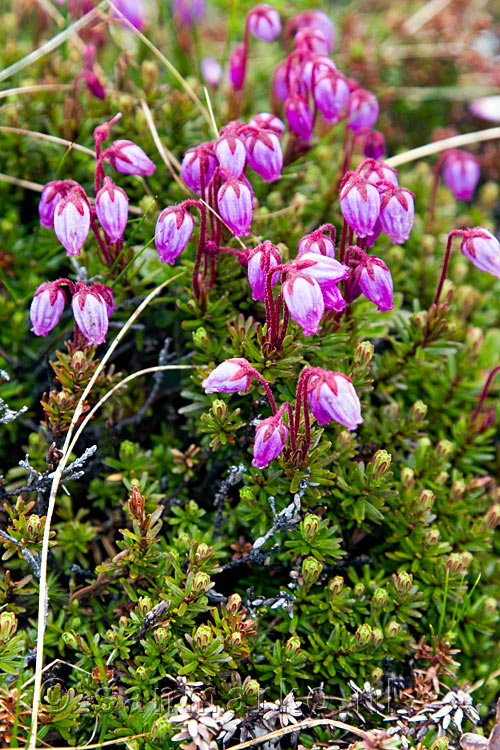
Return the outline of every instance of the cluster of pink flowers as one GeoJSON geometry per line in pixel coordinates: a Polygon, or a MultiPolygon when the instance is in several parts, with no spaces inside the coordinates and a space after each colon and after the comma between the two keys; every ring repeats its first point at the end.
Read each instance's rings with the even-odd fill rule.
{"type": "Polygon", "coordinates": [[[273,413],[271,417],[262,420],[257,426],[253,448],[254,457],[252,463],[256,468],[264,468],[284,450],[290,436],[290,453],[293,459],[300,449],[301,455],[307,455],[311,442],[309,410],[320,425],[328,425],[332,420],[354,431],[362,422],[360,402],[351,380],[343,373],[324,370],[316,367],[306,367],[300,374],[297,385],[295,408],[287,401],[277,408],[270,386],[262,375],[244,358],[236,358],[227,360],[214,369],[202,383],[206,393],[231,393],[248,391],[254,378],[264,387],[273,413]],[[299,446],[298,438],[301,421],[301,413],[303,418],[304,435],[299,446]],[[285,412],[288,416],[288,426],[284,419],[285,412]]]}
{"type": "Polygon", "coordinates": [[[110,126],[113,120],[98,127],[94,132],[97,159],[95,173],[95,184],[96,194],[95,205],[91,205],[90,201],[83,187],[72,179],[50,181],[43,189],[39,206],[40,221],[43,226],[53,228],[57,237],[66,250],[68,256],[79,255],[91,229],[96,239],[103,261],[110,266],[121,250],[123,237],[128,218],[128,198],[124,190],[116,185],[113,180],[104,173],[104,164],[107,160],[117,172],[134,175],[152,175],[156,167],[142,149],[130,140],[122,139],[115,141],[101,153],[101,144],[109,135],[110,126]],[[103,229],[104,237],[98,225],[103,229]]]}
{"type": "Polygon", "coordinates": [[[42,283],[36,291],[30,309],[30,314],[32,325],[32,330],[36,335],[45,337],[58,323],[63,313],[68,294],[71,296],[71,305],[75,322],[75,330],[81,333],[90,344],[97,345],[104,342],[108,329],[108,321],[114,309],[114,300],[111,288],[103,284],[96,284],[88,285],[80,281],[75,284],[68,279],[62,278],[55,281],[42,283]]]}

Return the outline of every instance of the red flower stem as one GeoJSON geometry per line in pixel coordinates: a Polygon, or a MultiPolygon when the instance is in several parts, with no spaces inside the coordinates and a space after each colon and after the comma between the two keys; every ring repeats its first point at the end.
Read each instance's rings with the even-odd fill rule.
{"type": "Polygon", "coordinates": [[[110,268],[113,264],[113,259],[108,252],[108,249],[106,243],[101,236],[97,222],[95,218],[95,209],[91,208],[90,213],[90,218],[91,228],[99,247],[103,262],[110,268]]]}
{"type": "Polygon", "coordinates": [[[336,228],[333,224],[327,223],[322,225],[315,231],[322,232],[329,231],[333,244],[335,244],[336,240],[336,228]]]}
{"type": "Polygon", "coordinates": [[[284,339],[286,334],[290,319],[290,314],[287,306],[285,304],[281,327],[275,346],[276,350],[280,351],[282,347],[284,339]]]}
{"type": "Polygon", "coordinates": [[[478,417],[484,402],[488,394],[490,386],[496,374],[496,373],[500,371],[500,365],[496,365],[490,372],[481,392],[477,405],[471,414],[471,418],[474,419],[478,417]]]}
{"type": "Polygon", "coordinates": [[[455,236],[463,236],[463,231],[459,230],[454,230],[448,235],[448,239],[441,273],[438,285],[433,302],[433,305],[437,306],[438,304],[446,277],[450,258],[453,240],[455,236]]]}
{"type": "Polygon", "coordinates": [[[344,217],[343,221],[341,237],[340,245],[339,260],[340,264],[344,262],[346,246],[347,232],[347,223],[344,217]]]}
{"type": "Polygon", "coordinates": [[[270,345],[274,346],[276,338],[278,334],[279,316],[279,312],[281,304],[281,299],[279,299],[275,305],[272,289],[272,277],[275,272],[284,268],[286,264],[280,264],[269,269],[270,261],[265,273],[265,295],[266,311],[267,333],[267,339],[270,345]]]}
{"type": "Polygon", "coordinates": [[[310,417],[309,412],[309,408],[307,396],[307,391],[304,387],[302,396],[303,402],[304,428],[305,426],[305,439],[303,447],[304,453],[307,455],[309,451],[311,442],[310,417]]]}
{"type": "Polygon", "coordinates": [[[296,438],[295,433],[293,428],[294,422],[294,415],[293,408],[289,402],[285,402],[281,408],[286,407],[288,415],[289,421],[289,430],[291,446],[293,453],[295,453],[297,448],[296,443],[296,438]]]}
{"type": "Polygon", "coordinates": [[[200,230],[198,247],[196,253],[195,262],[193,270],[192,282],[194,295],[199,301],[200,295],[200,288],[198,275],[206,239],[206,209],[204,205],[194,200],[193,204],[197,205],[200,210],[200,230]]]}
{"type": "Polygon", "coordinates": [[[450,152],[449,150],[443,152],[438,159],[435,166],[433,176],[433,182],[430,197],[428,208],[428,221],[433,221],[435,214],[435,207],[437,191],[438,186],[443,164],[450,152]]]}
{"type": "Polygon", "coordinates": [[[272,410],[274,416],[278,412],[276,405],[275,400],[270,387],[266,380],[258,371],[253,368],[250,369],[252,373],[259,381],[264,388],[272,410]]]}

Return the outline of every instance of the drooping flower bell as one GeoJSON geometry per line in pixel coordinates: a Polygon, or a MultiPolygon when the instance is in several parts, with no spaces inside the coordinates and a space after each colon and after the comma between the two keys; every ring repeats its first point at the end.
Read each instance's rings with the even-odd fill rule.
{"type": "Polygon", "coordinates": [[[346,221],[349,225],[356,233],[358,237],[362,238],[372,234],[374,226],[379,216],[381,203],[379,192],[375,186],[359,174],[354,173],[350,176],[343,186],[340,192],[340,205],[342,213],[346,221]]]}
{"type": "Polygon", "coordinates": [[[273,96],[281,102],[285,102],[294,86],[297,79],[297,74],[292,64],[290,67],[288,60],[284,59],[275,69],[273,77],[272,88],[273,96]]]}
{"type": "Polygon", "coordinates": [[[333,120],[338,118],[340,113],[346,105],[349,98],[349,85],[343,76],[337,71],[330,71],[321,75],[316,78],[313,90],[314,99],[316,106],[327,120],[333,120]]]}
{"type": "Polygon", "coordinates": [[[273,131],[278,137],[281,136],[285,129],[285,125],[276,115],[269,113],[260,113],[253,116],[249,121],[249,126],[273,131]]]}
{"type": "Polygon", "coordinates": [[[204,188],[206,188],[218,165],[217,159],[214,152],[212,142],[207,142],[188,150],[184,155],[181,165],[181,176],[188,187],[198,194],[201,194],[201,178],[202,172],[204,177],[204,188]]]}
{"type": "Polygon", "coordinates": [[[295,29],[301,29],[307,27],[317,28],[323,35],[326,40],[328,48],[328,52],[331,52],[333,48],[335,40],[335,29],[333,24],[329,17],[322,11],[316,10],[302,12],[296,16],[291,20],[295,29]]]}
{"type": "Polygon", "coordinates": [[[320,284],[305,272],[292,270],[283,285],[283,297],[292,318],[303,330],[306,337],[319,331],[319,325],[325,309],[323,297],[320,284]]]}
{"type": "Polygon", "coordinates": [[[294,37],[294,48],[297,50],[306,50],[314,54],[325,55],[329,52],[328,42],[322,31],[315,27],[309,26],[299,30],[294,37]]]}
{"type": "Polygon", "coordinates": [[[108,319],[110,318],[114,310],[114,297],[113,292],[111,288],[103,284],[97,283],[98,284],[93,284],[92,288],[101,296],[104,301],[106,308],[108,319]]]}
{"type": "Polygon", "coordinates": [[[130,140],[124,139],[119,139],[112,143],[108,157],[111,164],[116,171],[125,174],[150,176],[156,171],[156,166],[153,162],[139,146],[130,140]]]}
{"type": "Polygon", "coordinates": [[[363,260],[356,267],[354,274],[354,278],[364,296],[376,305],[380,312],[385,312],[392,310],[394,305],[393,298],[393,280],[389,269],[382,260],[373,256],[365,255],[363,260]]]}
{"type": "MultiPolygon", "coordinates": [[[[280,264],[282,261],[280,253],[277,247],[267,240],[251,251],[248,260],[248,278],[252,291],[253,300],[264,301],[266,289],[265,287],[267,271],[280,264]]],[[[276,284],[279,278],[279,270],[270,276],[272,287],[276,284]]]]}
{"type": "Polygon", "coordinates": [[[108,308],[103,297],[96,288],[96,285],[92,286],[88,286],[82,282],[77,282],[75,291],[72,301],[72,308],[76,324],[83,335],[91,345],[97,345],[104,342],[108,329],[108,308]]]}
{"type": "Polygon", "coordinates": [[[379,104],[374,94],[361,88],[358,88],[351,92],[347,106],[348,119],[347,122],[348,126],[352,131],[356,131],[362,128],[372,128],[377,120],[379,113],[379,104]]]}
{"type": "Polygon", "coordinates": [[[312,135],[314,122],[313,115],[305,99],[297,94],[293,94],[285,100],[285,115],[289,126],[292,131],[299,135],[302,140],[307,141],[311,139],[312,135]]]}
{"type": "Polygon", "coordinates": [[[320,374],[315,374],[308,380],[307,389],[308,402],[312,412],[318,424],[323,425],[329,424],[333,420],[345,426],[350,430],[354,430],[364,421],[361,415],[361,409],[360,402],[351,380],[342,373],[323,370],[320,374]]]}
{"type": "Polygon", "coordinates": [[[188,243],[192,233],[194,225],[194,221],[190,213],[181,205],[166,208],[160,214],[157,221],[155,229],[155,244],[159,254],[161,262],[166,262],[173,265],[179,254],[182,253],[188,243]]]}
{"type": "Polygon", "coordinates": [[[115,6],[136,29],[143,31],[146,25],[146,3],[142,0],[115,0],[115,6]]]}
{"type": "Polygon", "coordinates": [[[487,229],[483,227],[478,227],[463,231],[461,250],[464,255],[479,269],[495,276],[500,279],[500,243],[496,237],[487,229]]]}
{"type": "MultiPolygon", "coordinates": [[[[79,192],[73,189],[58,203],[54,215],[54,230],[59,240],[66,250],[68,256],[75,255],[79,255],[88,235],[90,227],[90,213],[88,205],[79,192]]],[[[78,191],[83,190],[78,187],[78,191]]]]}
{"type": "Polygon", "coordinates": [[[234,49],[229,59],[229,74],[232,85],[237,92],[242,89],[244,84],[246,71],[246,53],[244,44],[240,42],[234,49]]]}
{"type": "Polygon", "coordinates": [[[283,419],[283,413],[285,408],[284,404],[276,414],[266,419],[262,420],[256,429],[253,450],[254,457],[252,463],[253,466],[261,469],[265,467],[282,452],[288,438],[288,428],[283,419]]]}
{"type": "Polygon", "coordinates": [[[458,150],[452,150],[444,161],[442,171],[443,180],[447,186],[458,200],[468,201],[471,200],[480,177],[480,165],[476,158],[471,154],[467,152],[458,150]]]}
{"type": "Polygon", "coordinates": [[[413,227],[414,215],[414,205],[413,194],[407,188],[393,187],[384,187],[381,192],[381,205],[379,218],[382,230],[387,234],[394,243],[401,244],[407,240],[413,227]]]}
{"type": "Polygon", "coordinates": [[[335,258],[335,247],[333,239],[325,233],[324,228],[322,227],[301,238],[298,247],[298,254],[300,255],[308,252],[326,256],[331,258],[335,258]]]}
{"type": "Polygon", "coordinates": [[[301,73],[301,80],[307,88],[309,90],[313,90],[316,82],[322,74],[336,71],[336,66],[333,60],[329,57],[325,55],[310,55],[312,56],[303,63],[301,73]]]}
{"type": "Polygon", "coordinates": [[[113,181],[109,177],[105,177],[103,186],[97,193],[95,205],[97,217],[106,234],[112,242],[116,242],[122,238],[127,223],[128,215],[128,198],[124,190],[116,186],[113,181]]]}
{"type": "Polygon", "coordinates": [[[62,315],[66,301],[66,297],[64,292],[58,282],[44,282],[37,288],[30,307],[30,316],[32,324],[31,331],[38,336],[47,336],[50,331],[56,326],[62,315]]]}
{"type": "MultiPolygon", "coordinates": [[[[377,160],[386,155],[386,144],[384,135],[379,131],[368,128],[363,134],[363,154],[368,158],[377,160]]],[[[358,131],[359,135],[362,131],[358,131]]]]}
{"type": "Polygon", "coordinates": [[[330,257],[310,252],[306,252],[298,256],[293,263],[294,267],[316,280],[321,286],[335,284],[349,276],[349,267],[330,257]]]}
{"type": "Polygon", "coordinates": [[[224,221],[237,237],[248,236],[253,212],[253,194],[248,182],[238,179],[229,176],[219,189],[217,196],[218,207],[221,215],[224,221]]]}
{"type": "Polygon", "coordinates": [[[283,164],[283,155],[281,145],[278,136],[272,132],[259,129],[255,129],[245,138],[245,143],[247,151],[248,162],[252,168],[262,177],[264,182],[273,182],[281,177],[281,171],[283,164]]]}
{"type": "Polygon", "coordinates": [[[221,136],[217,141],[215,147],[215,153],[220,165],[229,170],[234,177],[240,177],[244,170],[247,157],[246,149],[244,143],[229,130],[222,129],[221,136]]]}
{"type": "Polygon", "coordinates": [[[325,308],[325,309],[329,309],[340,312],[346,308],[346,302],[339,289],[337,284],[331,284],[329,285],[325,285],[321,287],[325,308]]]}
{"type": "Polygon", "coordinates": [[[397,171],[393,168],[374,158],[369,158],[360,164],[356,171],[371,183],[375,185],[379,182],[382,181],[388,182],[396,186],[398,185],[397,171]]]}
{"type": "Polygon", "coordinates": [[[53,228],[54,222],[54,215],[56,207],[61,199],[66,196],[73,187],[79,184],[73,180],[56,180],[46,184],[42,191],[41,197],[38,208],[41,224],[46,227],[53,228]]]}
{"type": "Polygon", "coordinates": [[[269,5],[265,4],[259,4],[252,9],[248,15],[247,22],[249,31],[257,38],[262,41],[271,42],[277,38],[281,32],[281,21],[279,13],[276,9],[269,5]]]}
{"type": "Polygon", "coordinates": [[[247,391],[254,376],[254,370],[248,361],[243,358],[232,358],[223,362],[219,365],[202,381],[202,385],[206,393],[233,393],[241,391],[247,391]]]}

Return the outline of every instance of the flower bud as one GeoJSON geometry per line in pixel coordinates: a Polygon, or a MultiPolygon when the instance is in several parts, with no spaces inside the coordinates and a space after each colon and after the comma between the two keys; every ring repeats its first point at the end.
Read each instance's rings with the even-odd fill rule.
{"type": "Polygon", "coordinates": [[[344,583],[344,578],[340,576],[336,576],[328,582],[328,590],[331,596],[334,597],[338,596],[342,591],[344,583]]]}
{"type": "Polygon", "coordinates": [[[231,634],[229,640],[229,647],[237,649],[242,645],[243,641],[243,636],[241,632],[240,631],[236,631],[232,633],[231,634]]]}
{"type": "Polygon", "coordinates": [[[379,131],[371,129],[368,129],[363,138],[363,152],[364,156],[377,160],[385,156],[386,152],[386,144],[384,135],[379,131]]]}
{"type": "Polygon", "coordinates": [[[460,200],[467,201],[471,200],[480,177],[480,168],[479,163],[473,155],[467,152],[454,149],[449,154],[444,161],[442,171],[443,180],[455,197],[460,200]]]}
{"type": "Polygon", "coordinates": [[[373,256],[366,256],[364,261],[357,266],[355,272],[355,278],[363,295],[376,305],[379,311],[384,312],[392,310],[394,305],[393,298],[393,281],[390,271],[384,262],[373,256]]]}
{"type": "Polygon", "coordinates": [[[193,644],[196,649],[203,651],[212,643],[213,639],[213,635],[210,626],[206,625],[200,625],[195,632],[193,639],[193,644]]]}
{"type": "Polygon", "coordinates": [[[425,546],[429,549],[437,545],[440,541],[440,532],[438,528],[432,527],[426,533],[423,541],[425,546]]]}
{"type": "Polygon", "coordinates": [[[371,641],[370,644],[373,649],[377,649],[383,643],[384,637],[382,630],[378,627],[374,627],[372,631],[371,641]]]}
{"type": "Polygon", "coordinates": [[[313,557],[309,556],[304,559],[302,563],[302,577],[304,582],[307,586],[311,586],[316,583],[320,575],[322,570],[322,566],[320,562],[313,557]]]}
{"type": "Polygon", "coordinates": [[[82,282],[77,282],[76,286],[76,290],[72,300],[72,309],[76,323],[81,332],[90,344],[97,345],[104,342],[108,329],[108,312],[105,300],[103,298],[95,288],[95,285],[90,287],[82,282]]]}
{"type": "Polygon", "coordinates": [[[413,404],[408,413],[407,419],[411,424],[419,425],[423,423],[427,414],[428,408],[420,399],[413,404]]]}
{"type": "Polygon", "coordinates": [[[461,248],[462,253],[479,269],[500,278],[500,243],[496,237],[487,229],[483,227],[477,227],[464,232],[461,248]]]}
{"type": "Polygon", "coordinates": [[[243,683],[242,688],[243,694],[247,700],[257,700],[259,696],[260,692],[260,685],[257,680],[247,678],[243,683]]]}
{"type": "Polygon", "coordinates": [[[190,213],[181,205],[164,209],[160,214],[157,221],[155,231],[155,244],[160,256],[161,262],[166,262],[172,265],[180,253],[182,253],[189,241],[194,227],[194,221],[190,213]]]}
{"type": "Polygon", "coordinates": [[[213,548],[208,545],[204,543],[200,543],[197,547],[194,557],[194,564],[197,566],[213,557],[213,548]]]}
{"type": "Polygon", "coordinates": [[[359,166],[357,170],[362,177],[374,185],[382,181],[387,182],[395,186],[398,185],[397,171],[393,168],[388,166],[384,163],[379,161],[374,158],[371,158],[366,160],[359,166]]]}
{"type": "Polygon", "coordinates": [[[388,601],[388,594],[386,590],[381,588],[377,588],[374,593],[372,597],[372,602],[375,609],[383,609],[387,605],[388,601]]]}
{"type": "Polygon", "coordinates": [[[418,501],[418,507],[421,512],[426,513],[431,510],[434,504],[435,498],[434,493],[430,490],[426,489],[422,489],[419,496],[418,501]]]}
{"type": "Polygon", "coordinates": [[[151,176],[156,171],[156,166],[152,161],[138,145],[127,139],[119,139],[112,143],[108,157],[111,164],[115,170],[123,174],[151,176]]]}
{"type": "Polygon", "coordinates": [[[372,639],[372,635],[373,635],[371,626],[367,623],[363,623],[362,625],[359,625],[355,633],[354,632],[354,637],[359,647],[363,647],[369,645],[372,639]]]}
{"type": "Polygon", "coordinates": [[[303,141],[309,141],[312,137],[314,122],[313,114],[309,108],[306,100],[298,94],[292,94],[285,100],[285,115],[290,129],[300,137],[303,141]]]}
{"type": "Polygon", "coordinates": [[[484,522],[487,527],[491,529],[495,529],[500,523],[500,504],[496,503],[490,507],[484,517],[484,522]]]}
{"type": "Polygon", "coordinates": [[[159,627],[154,630],[153,636],[157,646],[160,651],[165,650],[168,644],[169,640],[169,632],[167,628],[163,627],[159,627]]]}
{"type": "Polygon", "coordinates": [[[383,450],[378,450],[373,457],[369,465],[371,466],[374,476],[379,478],[384,476],[390,469],[392,460],[392,456],[387,451],[383,450]]]}
{"type": "Polygon", "coordinates": [[[151,737],[154,742],[163,742],[171,731],[170,713],[165,715],[160,716],[153,722],[151,730],[151,737]]]}
{"type": "Polygon", "coordinates": [[[298,636],[293,636],[287,640],[285,644],[284,651],[285,658],[291,659],[299,654],[301,648],[301,644],[300,640],[298,636]]]}
{"type": "Polygon", "coordinates": [[[282,417],[285,406],[282,406],[276,414],[262,421],[256,428],[253,450],[254,457],[251,465],[260,468],[264,468],[281,453],[288,439],[288,428],[284,422],[282,417]]]}
{"type": "Polygon", "coordinates": [[[319,325],[325,309],[324,299],[320,285],[315,279],[305,273],[297,271],[291,271],[283,285],[283,294],[285,303],[293,320],[302,328],[306,337],[319,332],[319,325]]]}
{"type": "Polygon", "coordinates": [[[335,258],[335,246],[331,237],[325,233],[323,229],[320,228],[305,236],[299,241],[298,250],[298,254],[311,253],[326,256],[330,258],[335,258]]]}
{"type": "MultiPolygon", "coordinates": [[[[252,291],[252,296],[254,300],[264,301],[266,292],[266,275],[268,271],[275,266],[281,264],[282,260],[278,248],[267,240],[251,251],[248,260],[248,278],[252,291]]],[[[274,286],[277,282],[280,275],[279,270],[271,275],[271,285],[274,286]]]]}
{"type": "Polygon", "coordinates": [[[229,132],[225,133],[223,128],[221,136],[217,141],[215,147],[215,153],[220,165],[229,170],[233,177],[239,178],[243,172],[245,167],[247,156],[247,152],[244,143],[233,134],[229,132]]]}
{"type": "Polygon", "coordinates": [[[365,585],[360,581],[355,584],[353,588],[353,593],[356,598],[360,598],[364,597],[366,590],[365,585]]]}
{"type": "Polygon", "coordinates": [[[105,177],[103,186],[97,194],[95,206],[97,216],[107,236],[112,242],[116,242],[122,238],[127,223],[128,213],[128,198],[124,190],[116,186],[109,177],[105,177]]]}
{"type": "Polygon", "coordinates": [[[303,521],[301,525],[302,536],[307,542],[311,542],[314,538],[319,528],[320,524],[320,519],[318,515],[312,514],[307,514],[303,521]]]}
{"type": "Polygon", "coordinates": [[[250,134],[245,140],[248,162],[254,171],[261,176],[264,182],[273,182],[281,177],[281,171],[283,164],[283,154],[279,138],[275,133],[263,130],[259,130],[259,132],[250,134]]]}
{"type": "Polygon", "coordinates": [[[379,216],[381,203],[379,191],[373,184],[363,177],[358,174],[353,174],[345,183],[341,189],[340,194],[340,205],[342,213],[346,221],[352,229],[356,232],[357,236],[363,238],[373,234],[374,227],[379,216]]]}
{"type": "Polygon", "coordinates": [[[148,596],[140,597],[137,603],[137,610],[140,616],[143,617],[149,612],[150,612],[153,606],[151,598],[148,596]]]}
{"type": "Polygon", "coordinates": [[[62,315],[66,300],[65,294],[62,288],[55,282],[44,282],[37,288],[30,307],[30,316],[32,324],[31,331],[38,336],[47,336],[50,331],[56,326],[62,315]]]}
{"type": "MultiPolygon", "coordinates": [[[[78,640],[74,632],[70,631],[66,631],[62,633],[62,637],[63,643],[73,650],[79,650],[79,645],[78,640]]],[[[113,643],[117,638],[116,633],[110,629],[106,634],[106,639],[109,643],[113,643]]]]}
{"type": "Polygon", "coordinates": [[[413,576],[405,571],[401,571],[392,576],[392,583],[395,589],[398,594],[405,595],[409,594],[412,588],[413,584],[413,576]]]}
{"type": "Polygon", "coordinates": [[[40,517],[36,514],[31,514],[27,520],[26,525],[30,540],[37,541],[42,529],[42,522],[40,517]]]}
{"type": "Polygon", "coordinates": [[[246,69],[246,56],[244,44],[241,43],[236,46],[229,59],[229,74],[232,85],[236,91],[240,91],[243,87],[245,79],[246,69]]]}
{"type": "Polygon", "coordinates": [[[371,683],[376,685],[378,683],[383,679],[384,675],[384,670],[380,667],[376,667],[372,669],[370,677],[370,681],[371,683]]]}
{"type": "Polygon", "coordinates": [[[18,623],[17,619],[14,613],[8,611],[4,611],[0,613],[0,644],[6,644],[15,634],[17,629],[18,623]]]}
{"type": "Polygon", "coordinates": [[[236,593],[230,596],[225,606],[226,612],[229,614],[236,614],[239,610],[241,606],[242,602],[241,596],[236,593]]]}
{"type": "Polygon", "coordinates": [[[284,123],[275,115],[270,113],[259,113],[251,118],[248,123],[250,127],[256,127],[265,130],[271,130],[279,137],[283,134],[285,127],[284,123]]]}
{"type": "Polygon", "coordinates": [[[456,480],[451,484],[450,495],[450,502],[456,502],[461,500],[465,492],[466,486],[465,482],[462,480],[456,480]]]}
{"type": "Polygon", "coordinates": [[[441,486],[445,485],[449,477],[449,473],[444,470],[443,470],[438,473],[438,474],[435,479],[435,481],[438,486],[441,486]]]}
{"type": "Polygon", "coordinates": [[[181,176],[188,187],[198,194],[202,193],[202,177],[205,191],[218,165],[217,159],[214,152],[212,143],[203,143],[198,146],[190,149],[184,154],[181,165],[181,176]]]}
{"type": "Polygon", "coordinates": [[[452,456],[454,449],[454,444],[447,440],[443,439],[437,444],[436,449],[436,453],[437,457],[438,457],[444,461],[446,461],[452,456]]]}
{"type": "Polygon", "coordinates": [[[314,76],[313,94],[316,106],[318,109],[328,121],[336,120],[340,115],[341,111],[345,108],[350,96],[348,83],[342,74],[335,70],[330,70],[314,76]]]}
{"type": "Polygon", "coordinates": [[[401,631],[401,624],[396,621],[390,621],[387,625],[385,629],[385,634],[387,639],[392,640],[396,638],[400,635],[401,631]]]}
{"type": "Polygon", "coordinates": [[[54,230],[57,237],[66,250],[68,256],[75,255],[79,255],[88,235],[90,227],[90,213],[87,201],[82,198],[81,194],[74,189],[59,201],[55,210],[54,217],[54,230]]]}
{"type": "Polygon", "coordinates": [[[41,197],[38,208],[41,224],[46,227],[53,228],[54,224],[54,216],[55,210],[60,200],[70,192],[71,188],[79,184],[73,180],[56,180],[46,184],[42,191],[41,197]]]}
{"type": "Polygon", "coordinates": [[[348,121],[348,126],[353,132],[363,128],[372,128],[377,120],[379,113],[379,104],[374,94],[361,88],[356,88],[350,95],[347,105],[348,121]]]}
{"type": "Polygon", "coordinates": [[[413,227],[414,215],[414,204],[413,195],[407,188],[393,187],[384,187],[382,191],[380,214],[380,222],[382,229],[390,238],[394,243],[403,244],[408,238],[413,227]]]}
{"type": "Polygon", "coordinates": [[[370,363],[374,355],[374,348],[373,344],[369,341],[360,341],[356,347],[354,355],[354,359],[355,363],[364,367],[370,363]]]}
{"type": "Polygon", "coordinates": [[[253,207],[253,192],[248,182],[231,177],[229,177],[218,190],[217,198],[217,202],[220,213],[224,221],[237,237],[248,236],[252,219],[253,207]]]}
{"type": "Polygon", "coordinates": [[[350,430],[355,430],[363,421],[359,399],[352,383],[344,374],[339,372],[323,371],[321,375],[315,375],[308,380],[307,393],[309,405],[316,420],[320,425],[329,424],[332,419],[345,426],[350,430]]]}
{"type": "Polygon", "coordinates": [[[247,18],[248,29],[255,37],[262,41],[271,42],[275,40],[281,32],[281,20],[278,11],[269,5],[263,4],[259,4],[250,11],[247,18]]]}
{"type": "Polygon", "coordinates": [[[207,378],[202,381],[202,385],[206,393],[232,393],[242,391],[247,391],[254,376],[253,369],[247,360],[243,358],[233,358],[227,360],[214,369],[207,378]]]}
{"type": "Polygon", "coordinates": [[[326,43],[328,53],[333,49],[335,38],[335,29],[333,24],[329,17],[322,11],[316,10],[311,10],[300,13],[293,18],[295,29],[303,29],[308,27],[320,31],[324,38],[326,43]]]}
{"type": "Polygon", "coordinates": [[[411,468],[407,467],[402,467],[401,472],[401,482],[403,486],[406,490],[411,490],[414,486],[414,472],[411,468]]]}
{"type": "Polygon", "coordinates": [[[210,578],[208,574],[202,571],[197,571],[194,576],[193,581],[192,591],[197,594],[204,593],[210,586],[210,578]]]}
{"type": "Polygon", "coordinates": [[[451,553],[448,557],[445,564],[448,570],[451,575],[461,574],[465,574],[466,570],[463,565],[462,560],[460,553],[451,553]]]}

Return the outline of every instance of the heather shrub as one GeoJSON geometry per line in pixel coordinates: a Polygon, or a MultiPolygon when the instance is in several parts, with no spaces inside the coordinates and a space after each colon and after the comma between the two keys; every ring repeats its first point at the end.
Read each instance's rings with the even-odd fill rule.
{"type": "Polygon", "coordinates": [[[498,85],[498,70],[480,45],[499,32],[498,8],[485,6],[482,15],[457,1],[423,18],[412,5],[361,4],[317,8],[302,0],[276,6],[174,0],[173,4],[117,2],[12,4],[0,29],[2,100],[0,402],[2,473],[0,484],[0,737],[4,747],[216,748],[225,747],[476,748],[497,743],[499,550],[500,490],[496,393],[500,334],[499,156],[496,102],[481,97],[468,106],[479,82],[498,85]],[[439,40],[448,45],[444,61],[428,51],[439,40]],[[428,46],[419,63],[410,45],[428,46]]]}

